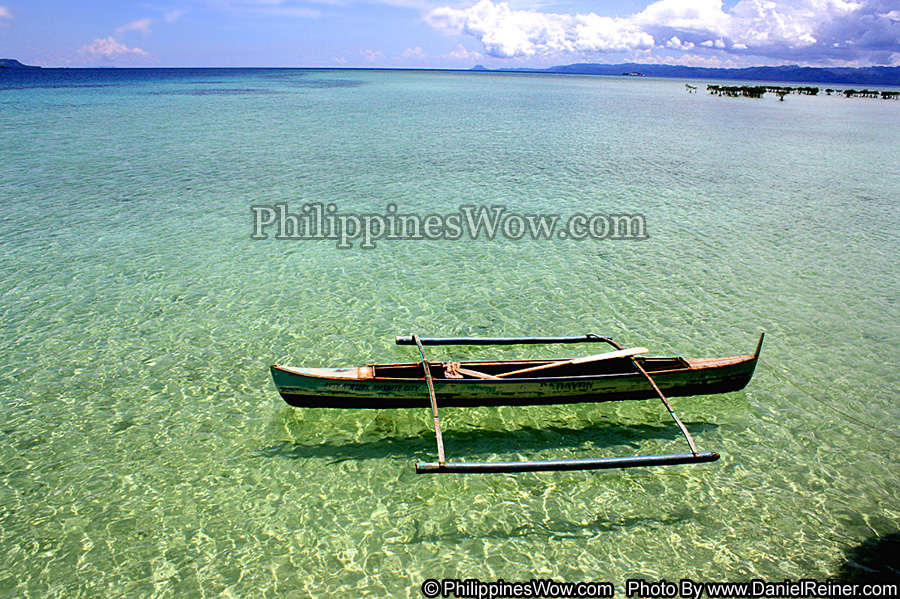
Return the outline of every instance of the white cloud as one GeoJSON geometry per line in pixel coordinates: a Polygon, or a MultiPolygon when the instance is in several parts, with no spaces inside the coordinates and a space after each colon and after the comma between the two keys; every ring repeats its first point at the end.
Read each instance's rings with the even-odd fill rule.
{"type": "Polygon", "coordinates": [[[467,60],[478,61],[485,57],[480,53],[468,51],[463,45],[459,44],[454,50],[444,55],[443,58],[445,58],[460,61],[467,60]]]}
{"type": "Polygon", "coordinates": [[[175,10],[171,10],[165,13],[163,19],[164,17],[165,22],[169,23],[173,23],[179,19],[183,15],[188,11],[177,9],[175,10]]]}
{"type": "Polygon", "coordinates": [[[279,6],[275,6],[270,8],[260,8],[255,11],[260,14],[271,16],[294,18],[313,19],[324,16],[321,10],[301,6],[295,7],[279,6]]]}
{"type": "Polygon", "coordinates": [[[114,39],[111,35],[110,37],[103,39],[95,39],[92,43],[82,46],[81,52],[91,56],[111,59],[126,56],[134,56],[147,57],[151,55],[140,48],[130,48],[114,39]]]}
{"type": "Polygon", "coordinates": [[[131,31],[139,31],[146,35],[148,35],[151,31],[151,26],[154,22],[154,19],[148,18],[144,18],[131,22],[116,29],[115,36],[120,36],[126,32],[131,31]]]}
{"type": "Polygon", "coordinates": [[[578,23],[575,29],[576,50],[580,52],[613,52],[633,50],[651,50],[654,44],[653,37],[628,21],[624,19],[600,17],[592,13],[587,15],[577,15],[578,23]]]}
{"type": "Polygon", "coordinates": [[[718,56],[702,56],[690,53],[684,53],[676,57],[672,56],[666,56],[657,61],[662,64],[714,68],[738,68],[748,66],[733,60],[723,60],[718,56]]]}
{"type": "Polygon", "coordinates": [[[631,20],[645,28],[659,28],[663,27],[679,30],[683,32],[725,32],[729,25],[729,16],[722,11],[722,0],[660,0],[651,4],[643,11],[635,15],[631,20]]]}
{"type": "Polygon", "coordinates": [[[665,46],[670,49],[686,51],[694,48],[695,44],[691,42],[684,42],[680,40],[677,36],[673,36],[670,40],[666,42],[665,46]]]}
{"type": "Polygon", "coordinates": [[[117,28],[112,36],[105,38],[96,38],[91,43],[83,45],[79,50],[79,54],[83,57],[88,57],[93,60],[100,59],[111,61],[122,58],[129,59],[144,59],[152,56],[149,52],[137,47],[130,47],[116,39],[132,31],[140,32],[146,36],[151,34],[154,26],[161,22],[172,23],[178,20],[187,11],[183,10],[171,10],[166,12],[160,11],[162,18],[143,18],[132,21],[117,28]]]}
{"type": "Polygon", "coordinates": [[[3,6],[0,6],[0,18],[5,19],[13,19],[13,15],[9,9],[3,6]]]}
{"type": "Polygon", "coordinates": [[[475,6],[464,10],[444,7],[433,10],[427,17],[428,22],[437,28],[453,34],[464,34],[480,39],[489,55],[502,58],[529,56],[538,54],[635,50],[650,49],[653,44],[653,38],[622,19],[603,17],[594,14],[582,15],[548,14],[532,11],[513,11],[505,1],[495,4],[490,0],[480,0],[475,6]]]}
{"type": "Polygon", "coordinates": [[[835,17],[852,9],[848,3],[813,0],[795,0],[778,3],[768,0],[741,0],[733,10],[733,26],[730,33],[733,39],[750,47],[782,46],[793,47],[815,44],[817,40],[814,33],[818,25],[824,20],[835,17]]]}
{"type": "Polygon", "coordinates": [[[481,41],[488,55],[503,58],[543,55],[570,55],[583,56],[613,52],[629,52],[639,57],[652,49],[730,53],[768,58],[777,62],[787,60],[895,64],[900,51],[900,13],[894,0],[739,0],[730,11],[723,10],[722,0],[657,0],[638,13],[627,17],[604,17],[593,13],[574,15],[511,9],[506,2],[480,1],[466,9],[443,7],[432,10],[426,18],[433,27],[453,35],[466,35],[481,41]]]}
{"type": "Polygon", "coordinates": [[[384,59],[384,54],[379,51],[374,51],[370,49],[363,51],[361,51],[361,55],[366,62],[373,63],[377,62],[384,59]]]}
{"type": "Polygon", "coordinates": [[[419,45],[414,48],[407,48],[402,54],[402,58],[408,59],[421,60],[426,58],[426,55],[424,51],[419,45]]]}
{"type": "Polygon", "coordinates": [[[215,9],[241,14],[255,14],[260,15],[293,18],[315,18],[323,16],[323,11],[310,5],[331,6],[341,6],[345,0],[304,0],[300,1],[292,0],[206,0],[206,4],[211,4],[215,9]]]}

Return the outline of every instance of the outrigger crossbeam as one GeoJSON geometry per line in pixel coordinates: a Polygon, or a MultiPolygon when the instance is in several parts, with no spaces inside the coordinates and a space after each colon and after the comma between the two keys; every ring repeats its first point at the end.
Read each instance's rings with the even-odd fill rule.
{"type": "MultiPolygon", "coordinates": [[[[416,345],[421,357],[431,406],[437,444],[438,463],[416,463],[416,473],[510,473],[544,471],[577,471],[686,464],[712,462],[719,459],[719,454],[712,452],[699,452],[693,439],[654,380],[635,358],[636,353],[643,353],[646,349],[626,350],[618,343],[607,337],[589,334],[583,336],[567,337],[450,338],[422,338],[417,335],[396,337],[397,345],[416,345]],[[446,462],[436,395],[428,362],[422,345],[501,345],[524,344],[575,343],[581,342],[606,342],[619,351],[589,357],[581,360],[593,360],[608,357],[629,357],[636,370],[642,374],[659,397],[687,440],[691,453],[620,457],[593,459],[494,462],[446,462]]],[[[572,360],[559,362],[563,364],[572,360]]],[[[502,374],[492,378],[500,378],[502,374]]]]}

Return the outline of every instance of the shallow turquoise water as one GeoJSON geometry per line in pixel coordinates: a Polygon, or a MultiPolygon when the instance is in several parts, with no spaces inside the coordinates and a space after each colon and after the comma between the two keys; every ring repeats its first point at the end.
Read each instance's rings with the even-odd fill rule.
{"type": "MultiPolygon", "coordinates": [[[[0,80],[0,291],[0,596],[418,597],[425,578],[610,580],[622,594],[627,578],[716,580],[826,578],[836,574],[849,547],[898,530],[897,476],[900,221],[900,107],[896,102],[832,97],[734,99],[684,93],[684,81],[413,72],[164,71],[46,71],[25,81],[0,80]],[[764,360],[745,392],[672,400],[702,448],[723,454],[716,464],[618,472],[416,476],[413,462],[435,457],[428,411],[326,411],[289,408],[279,399],[267,372],[269,363],[334,367],[415,359],[414,349],[393,345],[393,335],[611,335],[626,346],[645,345],[656,355],[711,356],[749,354],[760,331],[767,331],[764,360]],[[376,249],[337,249],[334,241],[252,241],[251,205],[334,203],[344,212],[454,213],[463,205],[494,206],[526,214],[639,213],[646,217],[648,240],[381,240],[376,249]]],[[[458,459],[568,458],[685,451],[685,444],[660,405],[647,403],[442,411],[448,453],[458,459]]],[[[561,356],[573,348],[436,348],[453,358],[561,356]]]]}

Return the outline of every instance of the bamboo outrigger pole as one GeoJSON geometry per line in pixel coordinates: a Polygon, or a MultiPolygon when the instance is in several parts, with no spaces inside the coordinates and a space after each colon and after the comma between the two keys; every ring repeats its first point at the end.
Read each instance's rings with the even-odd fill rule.
{"type": "MultiPolygon", "coordinates": [[[[699,454],[695,442],[685,426],[675,412],[670,403],[650,375],[640,364],[633,355],[629,357],[635,367],[648,381],[680,429],[687,441],[693,455],[698,456],[699,454]]],[[[609,338],[603,338],[612,346],[619,350],[624,349],[621,345],[609,338]]]]}
{"type": "Polygon", "coordinates": [[[689,453],[656,455],[630,456],[590,459],[497,462],[451,462],[442,464],[420,462],[416,464],[416,472],[420,474],[433,473],[506,473],[564,471],[580,471],[630,468],[705,463],[717,461],[720,457],[718,453],[710,452],[703,452],[696,454],[689,453]]]}
{"type": "MultiPolygon", "coordinates": [[[[607,342],[612,341],[607,337],[594,334],[587,334],[579,336],[545,337],[419,337],[420,342],[424,345],[506,345],[529,344],[562,344],[607,342]]],[[[409,336],[398,336],[394,339],[397,345],[415,345],[414,335],[409,336]]]]}
{"type": "Polygon", "coordinates": [[[679,418],[669,402],[646,370],[632,357],[632,361],[636,368],[646,377],[681,430],[687,441],[694,456],[698,456],[698,450],[692,437],[685,426],[679,418]]]}
{"type": "MultiPolygon", "coordinates": [[[[665,396],[650,375],[635,358],[635,354],[647,352],[645,348],[626,350],[619,344],[608,337],[589,334],[578,337],[479,338],[421,338],[417,335],[395,338],[398,345],[416,345],[420,354],[430,399],[436,436],[439,462],[435,463],[416,463],[416,469],[418,473],[437,472],[515,472],[591,470],[711,462],[719,459],[719,454],[712,452],[698,452],[695,442],[665,396]],[[616,348],[617,352],[586,357],[585,361],[593,361],[608,356],[629,357],[637,371],[645,377],[679,427],[690,447],[692,453],[592,459],[508,462],[461,462],[447,463],[445,455],[434,384],[422,344],[439,345],[471,344],[476,345],[550,343],[576,343],[580,342],[605,342],[616,348]]],[[[576,361],[559,361],[549,366],[555,366],[576,361]]],[[[498,379],[504,375],[485,377],[498,379]]]]}
{"type": "Polygon", "coordinates": [[[436,397],[434,389],[433,381],[421,341],[417,334],[412,336],[422,358],[422,363],[429,393],[433,416],[437,445],[439,465],[441,468],[446,464],[445,455],[436,397]]]}

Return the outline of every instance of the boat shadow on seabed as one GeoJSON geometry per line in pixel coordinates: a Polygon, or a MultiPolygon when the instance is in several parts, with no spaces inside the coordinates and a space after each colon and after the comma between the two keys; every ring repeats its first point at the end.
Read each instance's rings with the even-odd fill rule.
{"type": "MultiPolygon", "coordinates": [[[[532,454],[549,450],[571,451],[576,448],[580,453],[603,453],[602,448],[627,446],[637,448],[651,439],[676,442],[681,436],[679,429],[669,424],[632,424],[594,423],[582,427],[548,426],[539,428],[526,426],[504,431],[484,429],[444,432],[444,439],[458,454],[473,457],[520,453],[532,454]]],[[[298,459],[323,458],[335,463],[351,460],[358,460],[402,458],[408,459],[412,456],[426,458],[434,452],[433,431],[423,430],[420,434],[409,436],[373,436],[366,440],[325,441],[313,444],[300,441],[287,441],[260,449],[257,455],[269,458],[298,459]]],[[[692,429],[699,433],[714,431],[719,425],[711,423],[691,423],[692,429]]]]}

